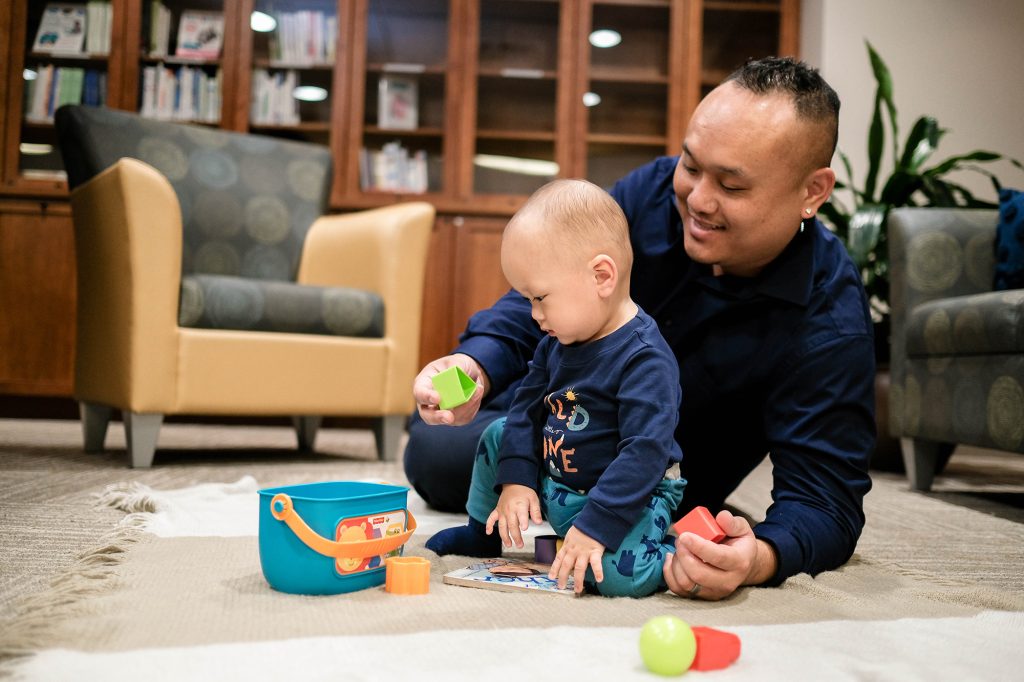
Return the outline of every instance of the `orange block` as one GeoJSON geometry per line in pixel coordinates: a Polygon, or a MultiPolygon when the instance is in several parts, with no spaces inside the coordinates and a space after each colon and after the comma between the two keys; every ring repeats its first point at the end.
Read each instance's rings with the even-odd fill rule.
{"type": "Polygon", "coordinates": [[[385,561],[385,591],[394,594],[414,595],[425,594],[429,593],[430,561],[421,557],[388,557],[385,561]]]}
{"type": "Polygon", "coordinates": [[[701,671],[707,671],[725,668],[738,659],[741,648],[741,640],[737,635],[708,627],[697,626],[691,628],[696,640],[696,654],[690,669],[701,671]]]}
{"type": "Polygon", "coordinates": [[[706,507],[701,506],[693,509],[672,526],[679,536],[684,532],[690,532],[708,540],[718,543],[725,538],[726,534],[719,525],[706,507]]]}

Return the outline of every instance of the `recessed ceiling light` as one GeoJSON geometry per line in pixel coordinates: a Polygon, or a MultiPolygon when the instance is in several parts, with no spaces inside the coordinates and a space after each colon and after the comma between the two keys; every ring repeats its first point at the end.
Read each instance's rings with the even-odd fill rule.
{"type": "Polygon", "coordinates": [[[582,97],[583,104],[588,107],[592,107],[597,105],[601,103],[602,99],[597,93],[591,92],[585,92],[582,97]]]}
{"type": "Polygon", "coordinates": [[[589,37],[589,41],[594,47],[603,48],[610,48],[616,46],[621,43],[622,37],[619,32],[609,29],[599,29],[592,32],[589,37]]]}
{"type": "Polygon", "coordinates": [[[294,89],[292,94],[293,98],[301,101],[316,102],[325,100],[328,96],[327,90],[321,87],[315,86],[299,86],[294,89]]]}
{"type": "Polygon", "coordinates": [[[23,79],[27,81],[35,80],[38,75],[36,71],[28,68],[23,69],[23,79]]]}
{"type": "Polygon", "coordinates": [[[260,11],[253,11],[250,17],[250,26],[253,31],[260,32],[270,32],[275,30],[277,26],[276,19],[270,15],[260,11]]]}

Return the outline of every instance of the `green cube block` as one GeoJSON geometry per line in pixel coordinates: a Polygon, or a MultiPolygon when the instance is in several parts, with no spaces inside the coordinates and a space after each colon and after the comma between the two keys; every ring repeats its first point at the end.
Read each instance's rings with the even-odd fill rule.
{"type": "Polygon", "coordinates": [[[440,409],[451,409],[467,402],[475,393],[477,385],[459,366],[453,366],[431,377],[432,384],[441,396],[439,405],[440,409]]]}

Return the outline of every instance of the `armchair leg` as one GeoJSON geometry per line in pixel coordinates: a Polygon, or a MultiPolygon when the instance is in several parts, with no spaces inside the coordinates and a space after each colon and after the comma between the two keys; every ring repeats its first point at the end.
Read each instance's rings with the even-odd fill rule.
{"type": "Polygon", "coordinates": [[[911,489],[926,492],[930,490],[936,473],[942,469],[954,450],[956,444],[908,438],[901,438],[901,449],[907,475],[911,489]]]}
{"type": "Polygon", "coordinates": [[[297,435],[298,449],[304,452],[313,451],[317,433],[323,419],[318,416],[292,416],[292,422],[297,435]]]}
{"type": "Polygon", "coordinates": [[[131,464],[132,468],[151,468],[159,430],[162,423],[163,415],[158,413],[140,413],[124,411],[123,418],[126,434],[127,448],[130,455],[131,464]]]}
{"type": "Polygon", "coordinates": [[[397,461],[400,455],[399,450],[405,427],[406,415],[388,415],[374,419],[373,427],[379,459],[385,461],[397,461]]]}
{"type": "Polygon", "coordinates": [[[84,446],[84,452],[99,452],[103,450],[108,426],[113,414],[113,408],[101,404],[82,401],[79,405],[83,430],[84,446]]]}

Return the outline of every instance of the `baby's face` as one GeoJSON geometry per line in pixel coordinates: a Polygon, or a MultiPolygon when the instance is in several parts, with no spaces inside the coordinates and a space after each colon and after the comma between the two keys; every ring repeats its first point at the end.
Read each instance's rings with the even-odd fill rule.
{"type": "Polygon", "coordinates": [[[593,272],[588,269],[583,250],[576,254],[560,254],[552,251],[557,247],[520,230],[506,235],[502,242],[501,257],[502,269],[511,286],[530,303],[533,318],[543,331],[563,344],[583,343],[593,339],[601,334],[609,316],[607,304],[597,293],[597,283],[593,272]]]}

